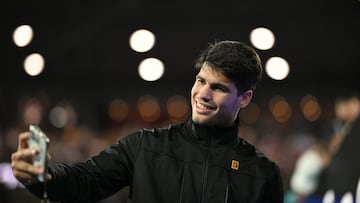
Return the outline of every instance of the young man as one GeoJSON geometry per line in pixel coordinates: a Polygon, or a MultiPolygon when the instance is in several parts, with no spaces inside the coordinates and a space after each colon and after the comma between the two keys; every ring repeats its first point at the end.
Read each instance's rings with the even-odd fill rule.
{"type": "MultiPolygon", "coordinates": [[[[262,68],[260,58],[254,50],[244,43],[235,41],[221,41],[210,45],[198,58],[195,65],[197,72],[196,79],[191,91],[192,116],[186,123],[171,125],[164,128],[144,129],[129,135],[90,159],[85,163],[79,163],[71,165],[56,163],[50,164],[48,168],[48,196],[52,201],[73,202],[95,202],[111,195],[126,186],[130,186],[129,198],[132,202],[161,203],[185,202],[216,203],[220,202],[253,203],[283,203],[283,188],[278,166],[259,152],[251,145],[244,140],[238,137],[238,112],[249,104],[253,96],[253,92],[262,74],[262,68]]],[[[41,173],[43,169],[33,167],[29,161],[37,152],[28,148],[27,141],[30,134],[24,133],[19,135],[19,149],[12,156],[12,163],[14,175],[31,191],[41,197],[42,184],[34,180],[34,176],[41,173]]]]}

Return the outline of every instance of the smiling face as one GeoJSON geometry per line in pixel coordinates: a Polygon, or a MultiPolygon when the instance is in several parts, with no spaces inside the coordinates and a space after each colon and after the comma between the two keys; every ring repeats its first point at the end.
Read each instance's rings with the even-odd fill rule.
{"type": "Polygon", "coordinates": [[[195,123],[208,126],[220,126],[224,127],[233,125],[240,108],[244,108],[250,101],[253,94],[252,90],[248,90],[243,93],[239,94],[235,84],[221,73],[212,68],[205,63],[196,77],[196,79],[191,91],[192,119],[195,123]]]}

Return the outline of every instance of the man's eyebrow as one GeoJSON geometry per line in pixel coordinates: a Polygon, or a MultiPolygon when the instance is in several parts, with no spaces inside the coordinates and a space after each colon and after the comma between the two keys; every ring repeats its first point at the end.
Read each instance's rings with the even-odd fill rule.
{"type": "MultiPolygon", "coordinates": [[[[211,88],[215,89],[216,88],[220,88],[226,91],[230,91],[230,88],[226,85],[221,83],[215,82],[216,83],[211,83],[209,82],[211,88]]],[[[206,81],[206,79],[199,75],[198,76],[197,74],[196,79],[198,79],[206,81]]]]}
{"type": "Polygon", "coordinates": [[[199,79],[205,79],[199,75],[195,75],[197,76],[194,78],[199,79]]]}

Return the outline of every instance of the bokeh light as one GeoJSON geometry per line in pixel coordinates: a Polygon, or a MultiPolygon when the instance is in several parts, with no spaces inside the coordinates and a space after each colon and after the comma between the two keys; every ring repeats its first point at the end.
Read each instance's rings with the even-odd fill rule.
{"type": "Polygon", "coordinates": [[[319,104],[317,100],[314,96],[310,95],[305,95],[301,100],[300,106],[304,116],[307,120],[312,122],[318,120],[320,117],[321,113],[321,109],[319,104]]]}
{"type": "Polygon", "coordinates": [[[28,125],[31,124],[39,124],[41,123],[44,109],[44,106],[38,98],[29,98],[25,97],[24,99],[23,97],[22,110],[22,116],[24,124],[28,125]]]}
{"type": "Polygon", "coordinates": [[[26,46],[32,41],[33,37],[33,30],[31,26],[29,25],[21,25],[16,28],[13,33],[13,40],[16,45],[16,46],[20,47],[24,47],[26,46]]]}
{"type": "Polygon", "coordinates": [[[68,115],[67,112],[64,107],[60,106],[56,106],[50,110],[49,116],[49,120],[52,125],[57,128],[62,128],[67,124],[69,115],[68,117],[68,115]]]}
{"type": "Polygon", "coordinates": [[[286,78],[288,76],[290,69],[288,62],[284,59],[280,57],[272,57],[266,62],[265,66],[265,70],[269,77],[275,80],[282,80],[286,78]]]}
{"type": "Polygon", "coordinates": [[[24,61],[24,69],[27,74],[31,76],[36,76],[42,73],[43,70],[45,65],[45,61],[43,57],[43,56],[38,53],[34,53],[27,56],[24,61]]]}
{"type": "Polygon", "coordinates": [[[277,96],[272,97],[269,103],[269,108],[275,120],[279,122],[279,123],[283,123],[287,121],[291,118],[292,111],[290,106],[289,104],[284,97],[280,96],[277,95],[277,96]]]}
{"type": "Polygon", "coordinates": [[[258,27],[258,28],[253,29],[250,34],[250,40],[254,47],[261,50],[266,50],[271,49],[274,45],[275,41],[275,37],[272,31],[266,28],[262,27],[258,27]]]}
{"type": "Polygon", "coordinates": [[[168,99],[167,104],[167,111],[171,119],[180,121],[184,121],[188,116],[190,111],[189,110],[189,104],[185,97],[179,95],[175,95],[168,99]]]}
{"type": "Polygon", "coordinates": [[[129,41],[129,42],[131,49],[132,49],[137,52],[146,52],[153,48],[153,47],[155,43],[155,36],[151,31],[144,29],[139,29],[131,34],[129,41]]]}
{"type": "Polygon", "coordinates": [[[138,109],[140,116],[144,121],[149,122],[153,122],[157,120],[160,116],[160,112],[161,112],[159,103],[155,97],[150,95],[145,95],[141,97],[140,97],[138,101],[138,109]]]}
{"type": "Polygon", "coordinates": [[[142,79],[148,81],[155,81],[161,78],[164,73],[164,65],[162,61],[156,58],[148,58],[146,59],[145,59],[139,64],[138,71],[139,74],[142,79]]]}
{"type": "Polygon", "coordinates": [[[128,105],[124,100],[120,99],[115,99],[111,101],[108,107],[108,114],[109,116],[113,121],[120,122],[126,119],[129,113],[129,109],[128,105]]]}

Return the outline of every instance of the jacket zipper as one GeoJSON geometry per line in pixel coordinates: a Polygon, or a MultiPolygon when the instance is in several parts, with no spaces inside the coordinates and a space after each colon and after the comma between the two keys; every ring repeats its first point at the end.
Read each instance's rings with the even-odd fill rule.
{"type": "Polygon", "coordinates": [[[205,203],[206,197],[206,187],[207,183],[208,169],[209,165],[208,167],[210,156],[210,152],[211,142],[210,135],[208,141],[207,157],[205,161],[204,172],[202,184],[202,190],[201,201],[199,202],[204,203],[205,203]]]}
{"type": "Polygon", "coordinates": [[[182,203],[183,199],[184,184],[185,180],[185,174],[187,167],[187,162],[184,163],[183,171],[183,175],[181,185],[180,198],[179,203],[182,203]]]}
{"type": "Polygon", "coordinates": [[[227,203],[228,202],[229,194],[229,188],[230,176],[230,172],[228,172],[228,178],[226,186],[226,190],[224,203],[227,203]]]}

